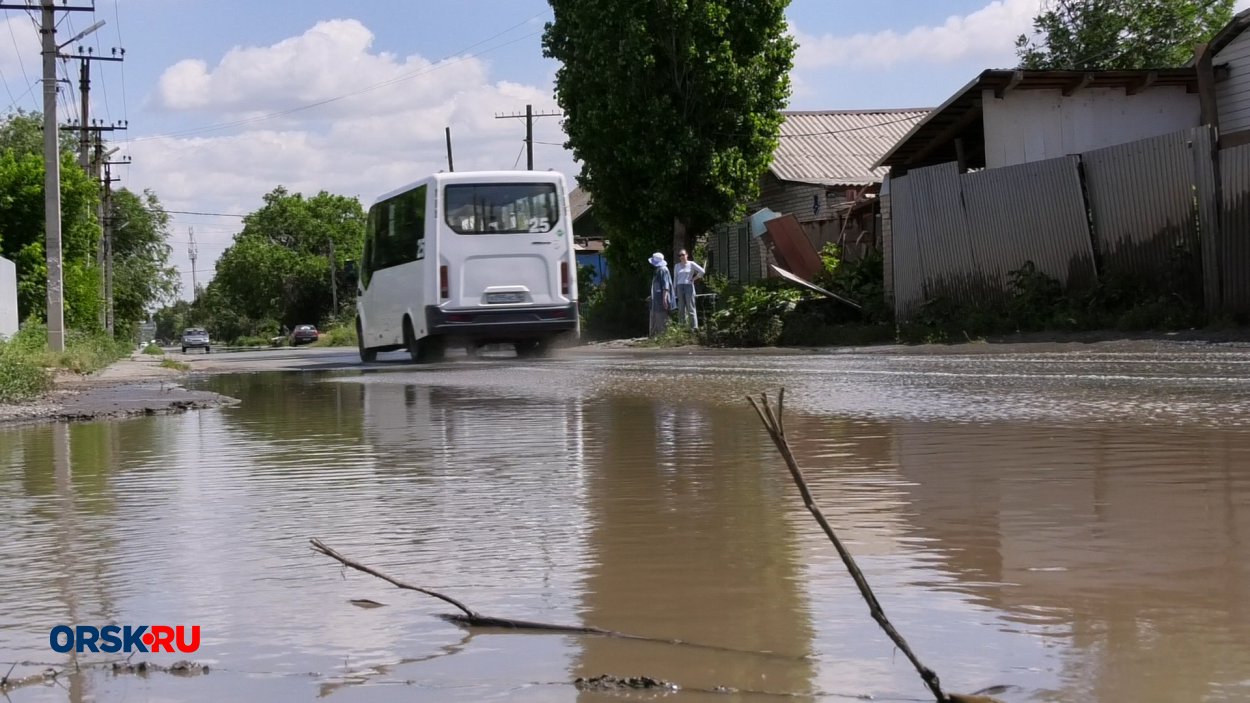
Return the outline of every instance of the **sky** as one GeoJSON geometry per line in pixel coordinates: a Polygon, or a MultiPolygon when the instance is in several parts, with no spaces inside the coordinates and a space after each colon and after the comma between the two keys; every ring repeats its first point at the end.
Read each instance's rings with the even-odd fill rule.
{"type": "MultiPolygon", "coordinates": [[[[552,16],[547,0],[375,0],[354,3],[297,0],[94,0],[95,12],[59,13],[58,44],[100,20],[104,26],[64,51],[83,45],[109,56],[114,47],[126,50],[123,62],[93,62],[89,108],[92,118],[128,126],[105,136],[131,164],[114,167],[115,187],[153,191],[172,215],[171,260],[182,276],[182,297],[190,298],[193,278],[202,287],[212,277],[214,263],[241,227],[240,215],[255,211],[276,186],[311,196],[321,191],[360,198],[366,208],[377,195],[446,168],[445,128],[451,127],[455,170],[524,168],[524,120],[496,116],[559,109],[553,95],[557,62],[542,57],[541,32],[552,16]],[[192,229],[198,254],[194,276],[188,250],[192,229]]],[[[985,69],[1015,66],[1014,38],[1028,30],[1042,0],[884,0],[872,4],[839,0],[792,0],[786,16],[798,43],[789,109],[803,110],[935,107],[985,69]]],[[[12,10],[0,12],[0,112],[42,110],[39,37],[30,13],[12,10]]],[[[534,168],[559,170],[572,180],[579,167],[565,149],[558,117],[535,119],[534,168]]],[[[77,61],[61,62],[60,123],[80,112],[77,61]]],[[[71,0],[71,4],[91,6],[91,0],[71,0]]]]}

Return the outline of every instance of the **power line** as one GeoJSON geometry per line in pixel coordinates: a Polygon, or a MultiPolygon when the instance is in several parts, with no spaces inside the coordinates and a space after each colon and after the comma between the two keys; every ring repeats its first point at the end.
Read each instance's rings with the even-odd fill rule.
{"type": "Polygon", "coordinates": [[[229,217],[245,218],[247,215],[232,213],[199,212],[195,211],[168,210],[154,209],[147,209],[151,212],[163,212],[171,214],[199,215],[206,216],[229,217]]]}
{"type": "Polygon", "coordinates": [[[525,153],[526,144],[523,140],[522,146],[514,162],[513,170],[516,169],[522,155],[525,153]]]}
{"type": "Polygon", "coordinates": [[[33,86],[26,71],[22,57],[22,52],[15,35],[12,21],[6,20],[5,24],[7,25],[15,50],[24,79],[28,85],[27,94],[33,91],[33,86]]]}

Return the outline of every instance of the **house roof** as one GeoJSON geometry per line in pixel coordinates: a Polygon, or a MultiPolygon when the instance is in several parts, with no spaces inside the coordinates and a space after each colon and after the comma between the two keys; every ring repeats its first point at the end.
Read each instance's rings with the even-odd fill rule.
{"type": "Polygon", "coordinates": [[[770,166],[771,171],[779,180],[822,185],[845,186],[861,186],[881,182],[885,170],[873,168],[873,163],[930,111],[926,108],[835,111],[784,111],[779,143],[770,166]]]}
{"type": "Polygon", "coordinates": [[[1120,88],[1131,94],[1152,86],[1181,86],[1192,92],[1197,92],[1197,73],[1192,67],[1182,68],[1147,70],[1076,71],[996,69],[985,70],[945,102],[918,122],[874,163],[873,167],[914,168],[957,160],[956,140],[963,139],[965,165],[971,168],[985,167],[982,95],[984,90],[993,90],[997,98],[1013,90],[1060,90],[1066,96],[1085,88],[1120,88]]]}
{"type": "Polygon", "coordinates": [[[590,193],[579,187],[576,187],[570,191],[568,196],[569,200],[570,213],[573,221],[575,221],[584,215],[590,208],[592,203],[590,193]]]}
{"type": "Polygon", "coordinates": [[[1250,24],[1250,9],[1237,13],[1232,20],[1215,34],[1208,43],[1207,50],[1212,54],[1217,53],[1241,35],[1250,24]]]}

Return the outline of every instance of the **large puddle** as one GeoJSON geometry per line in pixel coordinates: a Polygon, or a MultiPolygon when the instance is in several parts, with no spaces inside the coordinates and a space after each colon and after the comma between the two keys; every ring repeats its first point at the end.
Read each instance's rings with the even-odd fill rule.
{"type": "Polygon", "coordinates": [[[537,362],[492,360],[326,373],[267,373],[206,378],[202,386],[243,400],[235,407],[119,422],[29,427],[0,431],[0,662],[14,680],[52,666],[66,671],[53,682],[10,690],[13,702],[166,700],[565,701],[625,700],[617,694],[578,691],[575,677],[651,675],[683,686],[675,700],[851,700],[931,700],[917,675],[877,627],[834,551],[809,514],[744,395],[787,386],[787,432],[819,504],[856,557],[891,620],[950,691],[1005,685],[1002,701],[1242,701],[1250,699],[1250,353],[1199,349],[1162,354],[797,355],[697,354],[569,357],[537,362]],[[163,665],[185,658],[211,665],[205,676],[119,674],[91,665],[117,656],[55,654],[48,633],[57,624],[199,624],[203,641],[194,655],[135,655],[163,665]],[[435,617],[451,606],[342,567],[308,549],[311,536],[400,580],[442,591],[486,614],[610,629],[713,646],[697,647],[599,637],[467,630],[435,617]]]}

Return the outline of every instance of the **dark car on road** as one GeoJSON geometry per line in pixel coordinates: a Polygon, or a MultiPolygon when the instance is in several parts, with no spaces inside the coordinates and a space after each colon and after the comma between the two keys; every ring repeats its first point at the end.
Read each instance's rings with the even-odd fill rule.
{"type": "Polygon", "coordinates": [[[299,325],[291,332],[291,342],[293,346],[315,342],[319,339],[319,331],[312,325],[299,325]]]}

